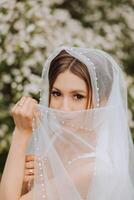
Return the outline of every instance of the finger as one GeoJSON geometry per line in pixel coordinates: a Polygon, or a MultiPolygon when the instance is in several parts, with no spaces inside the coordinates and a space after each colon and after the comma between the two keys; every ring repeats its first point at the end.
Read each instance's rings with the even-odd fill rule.
{"type": "Polygon", "coordinates": [[[24,178],[24,183],[30,181],[32,181],[34,179],[34,175],[27,176],[27,174],[24,178]]]}
{"type": "Polygon", "coordinates": [[[22,109],[22,112],[27,114],[27,116],[29,116],[32,121],[34,116],[34,111],[37,104],[36,100],[30,98],[29,97],[25,103],[25,105],[22,109]]]}
{"type": "Polygon", "coordinates": [[[29,98],[26,96],[22,96],[24,97],[20,97],[22,98],[15,104],[14,109],[15,111],[17,107],[17,109],[21,108],[22,107],[17,105],[22,104],[27,100],[25,99],[29,98]]]}
{"type": "Polygon", "coordinates": [[[32,154],[28,154],[30,155],[26,155],[26,160],[25,158],[26,162],[30,161],[34,161],[34,155],[32,154]]]}
{"type": "Polygon", "coordinates": [[[26,162],[25,167],[27,169],[34,169],[34,161],[28,161],[30,162],[26,162]]]}
{"type": "Polygon", "coordinates": [[[23,107],[22,105],[21,107],[20,112],[20,119],[21,125],[19,125],[25,128],[30,128],[30,127],[32,128],[33,111],[33,109],[35,105],[35,101],[33,100],[29,97],[28,97],[25,102],[23,107]]]}
{"type": "Polygon", "coordinates": [[[10,114],[13,115],[13,113],[20,102],[21,104],[23,100],[24,101],[26,98],[26,96],[22,96],[20,100],[16,101],[18,102],[13,105],[12,106],[10,110],[10,114]]]}
{"type": "MultiPolygon", "coordinates": [[[[28,97],[27,96],[23,96],[15,105],[13,109],[12,110],[12,114],[14,111],[14,116],[16,116],[16,113],[18,116],[18,112],[20,112],[23,106],[19,106],[17,105],[21,103],[22,104],[23,104],[27,101],[28,97]],[[16,112],[17,110],[17,113],[16,112]]],[[[20,123],[20,119],[17,117],[14,118],[15,122],[15,124],[22,125],[20,123]]]]}
{"type": "Polygon", "coordinates": [[[41,112],[40,110],[39,110],[37,106],[35,106],[34,110],[34,114],[35,118],[40,119],[41,119],[41,115],[42,117],[41,112]]]}
{"type": "Polygon", "coordinates": [[[34,169],[26,169],[25,172],[25,176],[28,175],[26,176],[30,176],[34,175],[34,169]]]}
{"type": "Polygon", "coordinates": [[[19,109],[22,110],[26,107],[27,103],[31,102],[30,103],[31,106],[32,104],[33,103],[37,103],[37,101],[29,96],[24,96],[15,104],[14,109],[14,110],[18,109],[17,110],[19,109]],[[22,106],[19,106],[19,104],[22,104],[22,106]]]}
{"type": "Polygon", "coordinates": [[[24,102],[26,99],[26,97],[24,96],[22,97],[21,98],[13,107],[12,107],[10,112],[11,114],[12,115],[13,115],[16,109],[17,107],[18,109],[18,104],[23,102],[22,101],[24,102]]]}

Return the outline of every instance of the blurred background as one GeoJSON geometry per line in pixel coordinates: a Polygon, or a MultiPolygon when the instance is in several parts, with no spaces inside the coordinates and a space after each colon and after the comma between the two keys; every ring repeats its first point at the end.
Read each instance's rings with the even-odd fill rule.
{"type": "Polygon", "coordinates": [[[9,150],[12,134],[14,127],[14,123],[10,113],[11,107],[20,99],[22,95],[30,95],[39,100],[39,87],[41,78],[41,74],[44,63],[51,51],[61,45],[78,46],[92,48],[99,48],[108,52],[111,54],[122,68],[125,76],[128,89],[128,122],[134,139],[134,1],[132,0],[11,0],[7,1],[1,0],[0,3],[0,175],[2,173],[7,155],[9,150]]]}

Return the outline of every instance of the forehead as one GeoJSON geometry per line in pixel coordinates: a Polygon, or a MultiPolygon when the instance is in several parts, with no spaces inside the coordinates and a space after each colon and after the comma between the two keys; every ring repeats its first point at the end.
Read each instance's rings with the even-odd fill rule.
{"type": "Polygon", "coordinates": [[[64,89],[79,90],[86,90],[87,88],[86,89],[86,84],[84,80],[81,79],[81,78],[69,71],[65,71],[65,72],[59,74],[53,86],[54,87],[55,87],[59,89],[64,89]]]}

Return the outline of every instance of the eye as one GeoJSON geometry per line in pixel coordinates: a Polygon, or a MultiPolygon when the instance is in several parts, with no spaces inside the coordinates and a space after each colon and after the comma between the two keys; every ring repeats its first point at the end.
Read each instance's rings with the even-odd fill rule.
{"type": "Polygon", "coordinates": [[[79,100],[77,101],[84,99],[82,98],[86,98],[82,95],[80,94],[75,94],[74,97],[75,100],[79,100]]]}
{"type": "Polygon", "coordinates": [[[52,96],[57,97],[61,95],[61,93],[57,91],[52,91],[51,94],[52,96]]]}

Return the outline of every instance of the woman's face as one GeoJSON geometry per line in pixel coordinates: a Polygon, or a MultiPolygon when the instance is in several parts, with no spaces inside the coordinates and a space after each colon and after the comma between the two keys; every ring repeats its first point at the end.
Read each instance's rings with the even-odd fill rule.
{"type": "Polygon", "coordinates": [[[50,105],[48,105],[52,108],[61,110],[66,111],[71,111],[85,109],[87,108],[88,100],[88,92],[87,87],[85,81],[80,78],[68,70],[64,72],[59,74],[52,88],[50,99],[50,105]]]}

